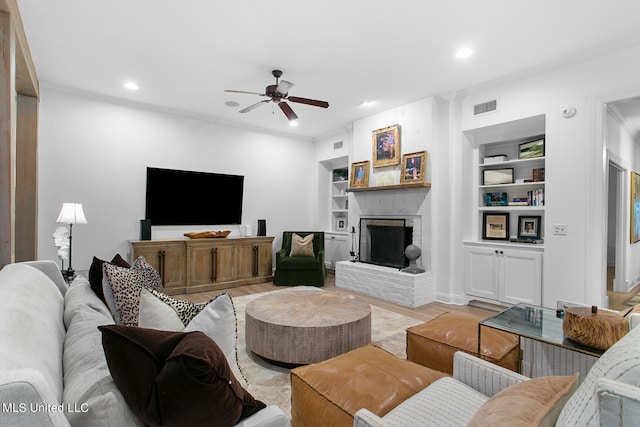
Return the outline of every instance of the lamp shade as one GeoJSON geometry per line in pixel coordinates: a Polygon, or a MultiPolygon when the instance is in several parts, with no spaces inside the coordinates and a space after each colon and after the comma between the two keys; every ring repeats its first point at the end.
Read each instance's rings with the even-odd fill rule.
{"type": "Polygon", "coordinates": [[[86,224],[87,222],[81,203],[69,203],[65,202],[62,206],[60,213],[56,222],[58,223],[73,224],[86,224]]]}

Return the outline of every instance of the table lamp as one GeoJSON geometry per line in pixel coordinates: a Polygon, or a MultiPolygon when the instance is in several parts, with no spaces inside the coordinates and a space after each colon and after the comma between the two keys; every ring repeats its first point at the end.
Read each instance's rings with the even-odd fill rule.
{"type": "Polygon", "coordinates": [[[62,206],[60,213],[56,222],[59,223],[69,224],[69,259],[68,268],[62,272],[65,279],[68,282],[72,281],[75,276],[75,273],[72,267],[72,228],[73,224],[85,224],[87,223],[81,203],[68,203],[64,202],[62,206]]]}

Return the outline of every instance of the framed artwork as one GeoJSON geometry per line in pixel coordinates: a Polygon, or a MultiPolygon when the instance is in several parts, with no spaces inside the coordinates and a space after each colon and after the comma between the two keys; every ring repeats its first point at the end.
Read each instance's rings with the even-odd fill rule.
{"type": "Polygon", "coordinates": [[[401,178],[401,183],[418,182],[424,182],[424,176],[426,168],[426,162],[427,156],[426,151],[421,151],[419,152],[411,153],[403,155],[402,159],[401,178]]]}
{"type": "Polygon", "coordinates": [[[509,240],[509,213],[494,213],[484,212],[483,215],[482,234],[482,238],[486,240],[509,240]]]}
{"type": "Polygon", "coordinates": [[[527,159],[541,157],[545,155],[545,149],[544,145],[545,141],[543,137],[535,140],[523,143],[519,145],[519,159],[527,159]]]}
{"type": "Polygon", "coordinates": [[[541,237],[541,216],[518,216],[518,228],[517,237],[520,239],[528,239],[539,240],[541,237]]]}
{"type": "Polygon", "coordinates": [[[351,173],[350,188],[364,188],[368,187],[369,171],[369,160],[365,161],[352,163],[351,168],[351,173]]]}
{"type": "Polygon", "coordinates": [[[335,182],[346,181],[348,176],[348,170],[345,166],[345,168],[334,169],[332,172],[332,176],[333,182],[335,182]]]}
{"type": "Polygon", "coordinates": [[[630,215],[630,243],[634,243],[640,241],[640,174],[631,171],[631,183],[630,190],[631,188],[630,201],[631,208],[630,215]]]}
{"type": "Polygon", "coordinates": [[[338,218],[336,222],[336,230],[339,231],[345,231],[347,227],[346,222],[347,224],[347,222],[346,218],[338,218]]]}
{"type": "Polygon", "coordinates": [[[513,168],[506,168],[502,169],[483,170],[483,185],[489,185],[508,184],[514,182],[513,177],[514,172],[513,168]]]}
{"type": "Polygon", "coordinates": [[[485,206],[508,206],[508,196],[506,192],[487,192],[485,195],[485,206]]]}
{"type": "Polygon", "coordinates": [[[373,143],[373,167],[379,167],[392,165],[396,165],[400,163],[400,125],[394,125],[382,129],[374,130],[372,135],[373,143]]]}

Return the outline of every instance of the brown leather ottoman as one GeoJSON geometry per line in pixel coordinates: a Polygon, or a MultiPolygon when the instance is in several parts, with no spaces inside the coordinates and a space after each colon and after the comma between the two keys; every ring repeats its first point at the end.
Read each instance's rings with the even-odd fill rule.
{"type": "Polygon", "coordinates": [[[291,371],[291,414],[293,427],[327,427],[352,426],[354,413],[365,407],[379,416],[383,416],[403,401],[425,388],[432,382],[446,375],[405,360],[370,344],[325,361],[296,368],[291,371]]]}
{"type": "MultiPolygon", "coordinates": [[[[407,329],[407,359],[424,366],[443,372],[453,374],[453,356],[455,352],[460,350],[473,355],[478,355],[478,324],[481,319],[470,315],[455,313],[445,313],[425,323],[407,329]]],[[[483,359],[516,372],[520,371],[519,367],[520,359],[519,338],[515,335],[489,328],[482,328],[480,356],[483,359]]]]}

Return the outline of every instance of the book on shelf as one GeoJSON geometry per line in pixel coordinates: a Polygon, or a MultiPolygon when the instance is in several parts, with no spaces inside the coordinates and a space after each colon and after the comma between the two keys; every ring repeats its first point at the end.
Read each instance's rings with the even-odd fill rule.
{"type": "Polygon", "coordinates": [[[529,201],[528,197],[515,197],[507,204],[510,206],[527,206],[529,205],[529,201]]]}
{"type": "Polygon", "coordinates": [[[544,197],[544,189],[541,188],[536,190],[528,191],[528,196],[529,206],[544,206],[545,202],[544,197]]]}
{"type": "Polygon", "coordinates": [[[533,168],[532,171],[533,182],[545,181],[545,168],[533,168]]]}

